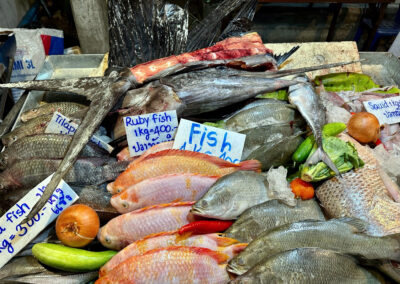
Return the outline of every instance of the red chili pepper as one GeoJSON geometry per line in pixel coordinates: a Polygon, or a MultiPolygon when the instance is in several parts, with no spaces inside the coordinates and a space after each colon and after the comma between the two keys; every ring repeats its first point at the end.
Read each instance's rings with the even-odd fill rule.
{"type": "Polygon", "coordinates": [[[380,145],[381,144],[382,144],[381,140],[379,139],[377,139],[377,141],[375,143],[376,146],[380,145]]]}
{"type": "Polygon", "coordinates": [[[223,221],[207,220],[204,220],[200,221],[196,221],[188,224],[184,226],[179,229],[178,234],[192,233],[193,234],[204,234],[220,232],[224,231],[230,227],[233,223],[233,221],[223,221]]]}
{"type": "Polygon", "coordinates": [[[350,115],[354,115],[356,113],[354,112],[349,112],[352,114],[350,115]]]}

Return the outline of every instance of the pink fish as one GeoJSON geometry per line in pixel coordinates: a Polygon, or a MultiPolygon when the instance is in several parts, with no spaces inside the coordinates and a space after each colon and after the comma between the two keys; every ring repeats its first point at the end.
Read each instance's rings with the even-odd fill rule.
{"type": "Polygon", "coordinates": [[[178,229],[182,226],[194,221],[194,216],[189,212],[194,202],[183,202],[179,203],[173,203],[163,204],[147,207],[121,215],[112,219],[104,226],[100,230],[98,234],[98,239],[105,247],[116,250],[119,250],[125,247],[131,243],[152,234],[168,231],[173,231],[178,229]]]}
{"type": "Polygon", "coordinates": [[[191,201],[198,201],[216,181],[220,176],[212,176],[189,173],[181,173],[179,174],[169,174],[147,179],[138,183],[115,195],[111,199],[111,204],[119,213],[125,213],[148,206],[172,202],[191,201]]]}
{"type": "Polygon", "coordinates": [[[192,283],[208,283],[219,284],[228,283],[230,279],[226,269],[226,263],[228,255],[205,248],[179,246],[181,247],[170,247],[152,250],[142,255],[132,256],[120,264],[104,276],[98,279],[94,284],[113,283],[183,283],[187,284],[192,283]]]}
{"type": "Polygon", "coordinates": [[[146,157],[148,155],[161,151],[168,149],[172,149],[174,141],[168,141],[158,144],[157,144],[152,147],[146,151],[141,155],[130,157],[129,147],[126,147],[117,154],[117,157],[118,161],[133,161],[137,159],[146,157]]]}
{"type": "Polygon", "coordinates": [[[127,259],[133,256],[143,254],[150,250],[173,246],[179,246],[202,247],[221,252],[229,256],[229,260],[246,248],[247,244],[243,243],[238,243],[238,241],[234,239],[222,236],[222,234],[212,233],[214,234],[196,235],[183,238],[175,232],[163,232],[155,235],[151,235],[141,240],[135,242],[126,247],[105,264],[99,271],[99,275],[103,276],[127,259]]]}

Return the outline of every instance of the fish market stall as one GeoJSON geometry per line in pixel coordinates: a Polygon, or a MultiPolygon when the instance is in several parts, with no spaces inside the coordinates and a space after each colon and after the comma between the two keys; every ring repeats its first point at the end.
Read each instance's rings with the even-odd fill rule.
{"type": "MultiPolygon", "coordinates": [[[[385,53],[361,53],[353,42],[284,44],[268,44],[255,31],[235,34],[229,28],[217,39],[206,31],[221,23],[224,11],[218,9],[197,26],[187,29],[187,10],[169,3],[162,9],[154,5],[155,18],[165,20],[145,22],[155,28],[146,32],[129,16],[129,28],[142,35],[144,43],[158,43],[153,31],[161,31],[170,44],[163,50],[153,50],[140,57],[143,46],[132,46],[125,54],[122,45],[111,46],[110,55],[71,55],[48,57],[36,80],[4,84],[0,87],[30,90],[11,130],[1,137],[4,148],[0,155],[0,282],[35,283],[234,283],[400,283],[400,243],[397,238],[400,231],[400,89],[400,61],[385,53]],[[172,13],[173,19],[162,17],[165,9],[172,13]]],[[[126,19],[117,0],[109,12],[121,23],[111,21],[110,28],[117,33],[126,19]]],[[[138,18],[148,7],[140,3],[128,4],[138,18]]],[[[249,1],[239,12],[251,15],[256,1],[249,1]]],[[[241,1],[233,1],[229,4],[233,11],[241,1]]],[[[116,34],[110,33],[111,43],[116,34]]]]}

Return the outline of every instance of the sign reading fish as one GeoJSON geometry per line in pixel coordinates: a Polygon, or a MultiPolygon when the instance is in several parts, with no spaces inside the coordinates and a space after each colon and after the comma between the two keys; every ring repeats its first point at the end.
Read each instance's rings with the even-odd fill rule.
{"type": "Polygon", "coordinates": [[[175,110],[169,111],[133,116],[124,117],[124,124],[126,132],[130,154],[131,157],[136,156],[141,154],[156,144],[173,140],[178,126],[177,114],[175,110]]]}
{"type": "Polygon", "coordinates": [[[174,143],[173,148],[175,149],[186,150],[203,153],[218,157],[230,162],[239,163],[241,158],[244,146],[246,135],[202,124],[184,119],[181,119],[174,143]]]}
{"type": "Polygon", "coordinates": [[[77,194],[73,191],[69,185],[62,180],[55,191],[49,199],[44,207],[31,219],[25,224],[20,224],[22,220],[26,217],[43,193],[45,188],[50,181],[52,174],[31,190],[0,218],[0,268],[4,265],[30,242],[45,228],[52,222],[53,222],[60,213],[78,199],[77,194]]]}
{"type": "Polygon", "coordinates": [[[366,110],[374,115],[378,118],[380,124],[394,124],[400,122],[400,97],[391,97],[389,98],[374,100],[363,102],[366,110]]]}

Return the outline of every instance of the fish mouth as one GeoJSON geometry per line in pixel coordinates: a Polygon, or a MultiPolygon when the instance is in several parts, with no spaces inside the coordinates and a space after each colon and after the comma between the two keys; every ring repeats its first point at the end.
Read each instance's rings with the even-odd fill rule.
{"type": "Polygon", "coordinates": [[[190,209],[190,213],[191,213],[195,215],[203,215],[204,213],[200,208],[196,208],[192,207],[191,211],[190,209]]]}
{"type": "Polygon", "coordinates": [[[227,267],[226,268],[227,271],[234,274],[239,275],[241,275],[245,273],[247,271],[239,267],[232,263],[228,263],[227,267]]]}

